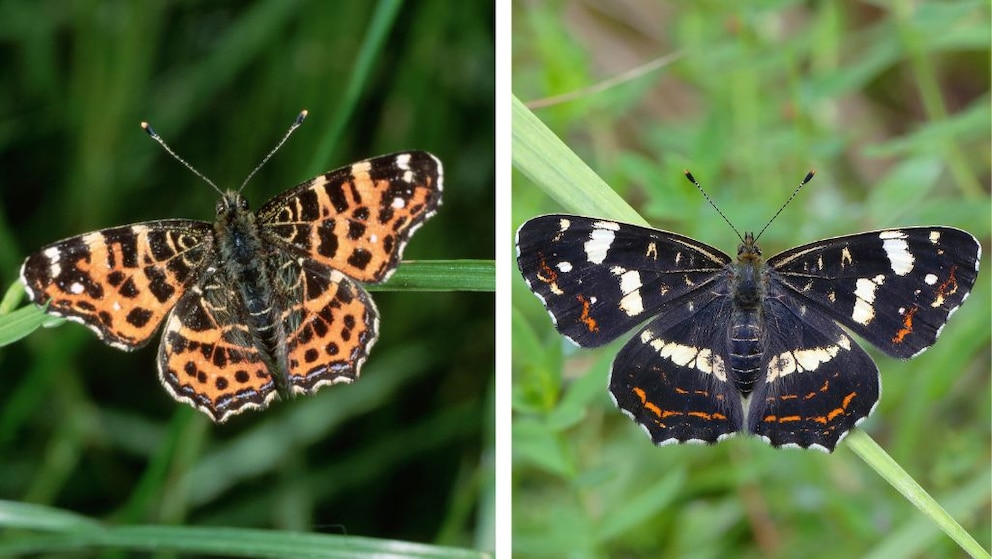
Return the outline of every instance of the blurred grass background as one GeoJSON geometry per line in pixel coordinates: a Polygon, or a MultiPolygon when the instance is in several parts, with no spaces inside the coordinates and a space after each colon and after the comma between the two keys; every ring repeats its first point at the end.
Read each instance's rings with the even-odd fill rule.
{"type": "MultiPolygon", "coordinates": [[[[901,225],[944,224],[968,229],[988,250],[990,235],[990,15],[988,2],[846,3],[780,1],[748,4],[633,1],[613,4],[562,0],[550,2],[517,1],[513,6],[513,92],[654,226],[687,234],[733,254],[738,238],[680,173],[688,167],[740,231],[761,229],[811,167],[818,175],[763,234],[765,255],[825,237],[901,225]],[[599,84],[673,54],[677,60],[613,87],[597,90],[599,84]],[[574,92],[574,98],[539,108],[547,98],[574,92]]],[[[515,273],[513,285],[513,547],[518,557],[959,557],[962,551],[843,445],[833,454],[773,449],[756,440],[737,438],[715,446],[654,447],[641,430],[612,406],[605,387],[609,364],[624,339],[601,350],[579,350],[558,337],[541,305],[515,273]]],[[[992,484],[990,437],[990,269],[986,255],[978,284],[933,348],[913,361],[894,361],[869,348],[883,375],[883,399],[865,429],[988,549],[992,484]]],[[[514,174],[512,213],[515,228],[532,216],[562,209],[519,173],[514,174]]]]}
{"type": "MultiPolygon", "coordinates": [[[[138,123],[147,119],[177,152],[223,188],[235,187],[275,144],[302,108],[310,111],[306,123],[244,190],[254,209],[270,197],[317,174],[371,156],[406,149],[431,150],[445,164],[445,197],[441,211],[416,234],[404,253],[407,260],[493,259],[494,240],[494,24],[492,3],[260,1],[248,3],[151,0],[147,2],[0,2],[2,188],[0,192],[0,282],[11,285],[26,254],[51,241],[100,228],[159,218],[213,219],[216,193],[172,159],[144,134],[138,123]],[[358,56],[376,20],[385,42],[372,58],[358,56]],[[363,89],[351,88],[355,73],[368,76],[363,89]]],[[[373,294],[381,315],[381,335],[357,383],[237,416],[221,427],[170,399],[157,380],[154,357],[159,338],[140,351],[126,354],[102,345],[90,331],[72,324],[38,333],[0,351],[0,499],[47,504],[114,522],[256,527],[378,537],[480,549],[493,547],[493,297],[491,293],[379,293],[373,294]]]]}

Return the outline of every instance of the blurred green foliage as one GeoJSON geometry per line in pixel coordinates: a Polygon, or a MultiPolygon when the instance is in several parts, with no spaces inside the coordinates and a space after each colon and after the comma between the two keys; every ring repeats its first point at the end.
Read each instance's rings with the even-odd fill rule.
{"type": "MultiPolygon", "coordinates": [[[[418,260],[491,260],[494,256],[494,20],[492,3],[408,2],[231,1],[63,2],[0,1],[1,92],[0,282],[13,284],[23,256],[49,242],[95,229],[157,218],[212,219],[216,193],[163,152],[138,126],[145,119],[183,157],[223,188],[236,187],[277,141],[301,109],[309,109],[308,121],[244,189],[253,206],[312,176],[366,157],[407,149],[430,150],[445,163],[445,198],[440,213],[416,233],[403,256],[418,260]]],[[[117,523],[257,527],[378,537],[480,549],[493,548],[493,294],[454,292],[375,292],[382,330],[359,382],[240,415],[220,427],[169,397],[156,378],[155,356],[158,340],[129,355],[104,346],[87,330],[73,324],[38,332],[0,351],[0,499],[46,504],[117,523]]]]}
{"type": "MultiPolygon", "coordinates": [[[[990,237],[990,183],[989,6],[987,2],[934,2],[877,4],[775,2],[741,4],[636,1],[599,5],[565,1],[516,3],[513,12],[513,91],[568,145],[653,225],[689,235],[731,253],[738,241],[732,231],[681,174],[688,167],[740,230],[760,230],[812,166],[819,173],[761,237],[766,255],[829,236],[908,224],[944,224],[968,229],[987,247],[990,237]],[[604,90],[596,85],[672,54],[676,61],[604,90]],[[544,106],[544,100],[575,92],[568,100],[544,106]]],[[[513,283],[513,547],[518,557],[960,557],[961,550],[843,445],[833,454],[773,449],[754,439],[736,438],[716,445],[655,448],[641,430],[613,407],[605,387],[609,364],[623,340],[597,351],[576,349],[556,334],[543,308],[517,275],[513,283]]],[[[896,361],[872,351],[882,372],[884,395],[865,429],[987,548],[990,540],[990,439],[990,283],[987,257],[970,299],[954,316],[935,346],[914,361],[896,361]]],[[[514,227],[536,215],[562,210],[545,193],[516,172],[512,208],[514,227]]]]}

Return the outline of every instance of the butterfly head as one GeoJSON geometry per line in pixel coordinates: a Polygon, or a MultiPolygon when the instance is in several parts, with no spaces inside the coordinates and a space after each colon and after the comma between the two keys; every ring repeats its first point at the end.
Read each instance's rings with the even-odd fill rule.
{"type": "Polygon", "coordinates": [[[236,191],[229,190],[216,204],[216,213],[217,219],[223,221],[225,218],[229,220],[236,215],[248,214],[249,205],[246,198],[236,191]]]}
{"type": "Polygon", "coordinates": [[[749,263],[753,264],[761,261],[762,253],[760,247],[756,244],[756,240],[754,234],[750,232],[746,232],[742,243],[739,245],[737,258],[739,263],[749,263]]]}

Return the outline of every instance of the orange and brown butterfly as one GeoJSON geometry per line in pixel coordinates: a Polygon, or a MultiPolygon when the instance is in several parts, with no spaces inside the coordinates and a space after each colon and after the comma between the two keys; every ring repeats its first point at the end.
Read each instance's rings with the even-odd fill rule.
{"type": "MultiPolygon", "coordinates": [[[[47,312],[86,325],[111,346],[129,351],[146,345],[164,321],[165,325],[158,353],[159,380],[176,400],[188,403],[219,423],[244,410],[265,408],[277,395],[282,399],[313,392],[325,385],[354,381],[377,336],[379,319],[375,304],[361,283],[382,283],[392,274],[412,233],[435,213],[441,202],[443,175],[441,162],[428,152],[408,151],[372,158],[323,174],[283,192],[252,213],[240,190],[221,193],[214,223],[179,219],[159,220],[100,230],[56,242],[27,257],[20,277],[33,303],[47,305],[47,312]]],[[[264,163],[305,119],[304,110],[264,163]]],[[[173,153],[145,122],[144,129],[184,165],[193,168],[173,153]]]]}

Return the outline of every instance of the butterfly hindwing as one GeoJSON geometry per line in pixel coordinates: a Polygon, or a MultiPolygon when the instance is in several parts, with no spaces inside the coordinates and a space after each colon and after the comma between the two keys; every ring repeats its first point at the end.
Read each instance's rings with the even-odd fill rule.
{"type": "Polygon", "coordinates": [[[189,404],[210,416],[216,422],[221,422],[246,409],[263,409],[277,394],[276,382],[271,369],[274,363],[268,363],[259,348],[258,340],[248,327],[247,310],[241,297],[230,288],[232,283],[223,270],[211,266],[205,270],[202,280],[181,299],[166,320],[158,355],[160,380],[174,398],[189,404]]]}
{"type": "Polygon", "coordinates": [[[868,354],[832,320],[807,307],[798,306],[787,297],[781,297],[773,291],[764,302],[765,331],[761,372],[748,401],[747,430],[763,438],[774,446],[794,446],[831,451],[846,433],[870,415],[878,401],[881,388],[879,370],[868,354]]]}
{"type": "Polygon", "coordinates": [[[611,368],[609,386],[611,396],[622,411],[643,427],[655,444],[662,445],[677,442],[715,442],[740,430],[744,423],[741,396],[734,384],[727,366],[728,337],[721,317],[730,312],[731,301],[728,296],[726,280],[715,284],[715,288],[678,304],[668,313],[652,321],[628,342],[619,352],[611,368]]]}
{"type": "Polygon", "coordinates": [[[325,267],[314,262],[290,261],[285,264],[279,281],[288,280],[282,290],[290,300],[299,302],[285,306],[280,321],[286,334],[285,357],[289,383],[295,393],[310,393],[325,385],[357,380],[360,369],[378,335],[378,312],[371,298],[364,288],[340,272],[325,267]]]}
{"type": "Polygon", "coordinates": [[[966,298],[976,279],[981,249],[977,240],[967,232],[947,227],[913,227],[869,232],[823,240],[786,251],[771,258],[768,263],[776,272],[777,280],[792,291],[791,296],[802,300],[849,328],[870,343],[891,356],[908,359],[931,346],[949,317],[966,298]]]}
{"type": "Polygon", "coordinates": [[[517,234],[517,264],[530,288],[542,301],[559,332],[580,346],[593,347],[608,343],[650,317],[664,311],[669,303],[705,286],[731,261],[728,256],[700,242],[675,234],[607,220],[567,215],[547,215],[531,219],[520,227],[517,234]]]}

